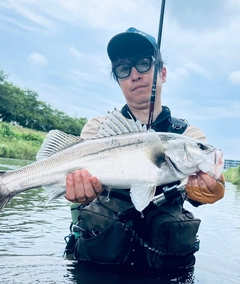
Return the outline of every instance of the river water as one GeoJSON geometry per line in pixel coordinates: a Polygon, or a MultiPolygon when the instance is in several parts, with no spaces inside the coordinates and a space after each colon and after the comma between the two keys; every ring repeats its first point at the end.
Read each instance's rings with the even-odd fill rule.
{"type": "MultiPolygon", "coordinates": [[[[196,253],[196,263],[194,271],[177,271],[167,274],[150,271],[138,271],[117,266],[104,266],[85,263],[78,263],[65,259],[63,255],[65,244],[64,238],[69,232],[69,226],[71,219],[69,204],[63,197],[47,204],[47,193],[42,189],[35,189],[24,192],[14,198],[0,213],[0,283],[32,283],[79,283],[84,284],[101,283],[108,284],[129,283],[133,284],[146,283],[184,283],[217,284],[240,283],[240,189],[227,182],[225,197],[215,204],[195,208],[188,204],[184,206],[202,220],[199,232],[200,243],[200,251],[196,253]]],[[[9,166],[2,164],[13,162],[5,159],[0,159],[0,170],[9,166]]]]}

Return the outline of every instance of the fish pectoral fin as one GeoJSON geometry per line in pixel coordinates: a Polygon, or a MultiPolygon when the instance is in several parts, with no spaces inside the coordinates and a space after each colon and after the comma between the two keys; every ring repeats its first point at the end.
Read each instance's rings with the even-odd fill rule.
{"type": "Polygon", "coordinates": [[[48,203],[49,203],[53,200],[58,198],[59,197],[64,195],[66,191],[66,186],[58,184],[53,184],[49,185],[43,186],[43,189],[47,191],[48,195],[48,203]]]}
{"type": "Polygon", "coordinates": [[[134,184],[131,188],[130,193],[131,199],[137,211],[142,212],[148,205],[153,199],[154,196],[156,191],[156,187],[155,185],[139,184],[134,184]]]}
{"type": "Polygon", "coordinates": [[[57,130],[51,130],[47,135],[40,149],[37,154],[36,159],[38,161],[44,160],[48,158],[59,151],[67,148],[78,143],[83,140],[80,136],[76,136],[69,134],[67,134],[61,131],[57,130]]]}
{"type": "Polygon", "coordinates": [[[148,157],[156,166],[161,167],[159,166],[162,162],[166,162],[165,161],[164,147],[163,142],[159,136],[156,132],[149,132],[148,135],[145,135],[144,138],[143,142],[144,148],[145,153],[148,157]]]}

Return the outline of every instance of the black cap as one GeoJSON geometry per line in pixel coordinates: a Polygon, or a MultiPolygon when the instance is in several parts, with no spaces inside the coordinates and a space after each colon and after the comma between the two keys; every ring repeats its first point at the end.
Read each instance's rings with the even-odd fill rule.
{"type": "Polygon", "coordinates": [[[131,27],[125,32],[115,35],[109,42],[107,48],[107,52],[109,57],[112,63],[113,62],[115,61],[119,58],[130,57],[138,55],[143,56],[147,55],[151,55],[154,56],[157,45],[155,38],[143,32],[138,30],[135,28],[131,27]]]}

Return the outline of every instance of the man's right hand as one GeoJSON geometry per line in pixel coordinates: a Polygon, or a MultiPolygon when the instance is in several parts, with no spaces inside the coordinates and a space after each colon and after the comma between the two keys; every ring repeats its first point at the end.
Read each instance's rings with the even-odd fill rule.
{"type": "Polygon", "coordinates": [[[73,173],[68,174],[66,178],[66,193],[65,198],[70,201],[72,202],[76,202],[84,204],[86,204],[90,202],[100,195],[103,189],[102,185],[98,179],[94,176],[90,176],[89,172],[87,170],[83,169],[84,170],[77,170],[73,173]]]}

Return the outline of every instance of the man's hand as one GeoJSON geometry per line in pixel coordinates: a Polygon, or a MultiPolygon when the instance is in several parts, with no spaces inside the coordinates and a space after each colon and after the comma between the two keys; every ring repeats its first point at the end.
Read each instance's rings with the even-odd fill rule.
{"type": "Polygon", "coordinates": [[[199,202],[199,203],[203,204],[207,203],[211,203],[211,204],[217,201],[222,198],[223,198],[225,190],[225,181],[223,175],[221,174],[218,180],[212,177],[205,173],[201,172],[199,172],[199,173],[195,175],[189,176],[188,181],[186,187],[186,191],[188,199],[199,202]]]}
{"type": "Polygon", "coordinates": [[[103,190],[102,185],[96,177],[92,176],[90,176],[89,172],[86,170],[77,170],[73,173],[71,173],[67,175],[66,180],[66,199],[72,202],[78,202],[84,204],[88,203],[95,199],[95,198],[99,196],[102,191],[103,190]]]}

